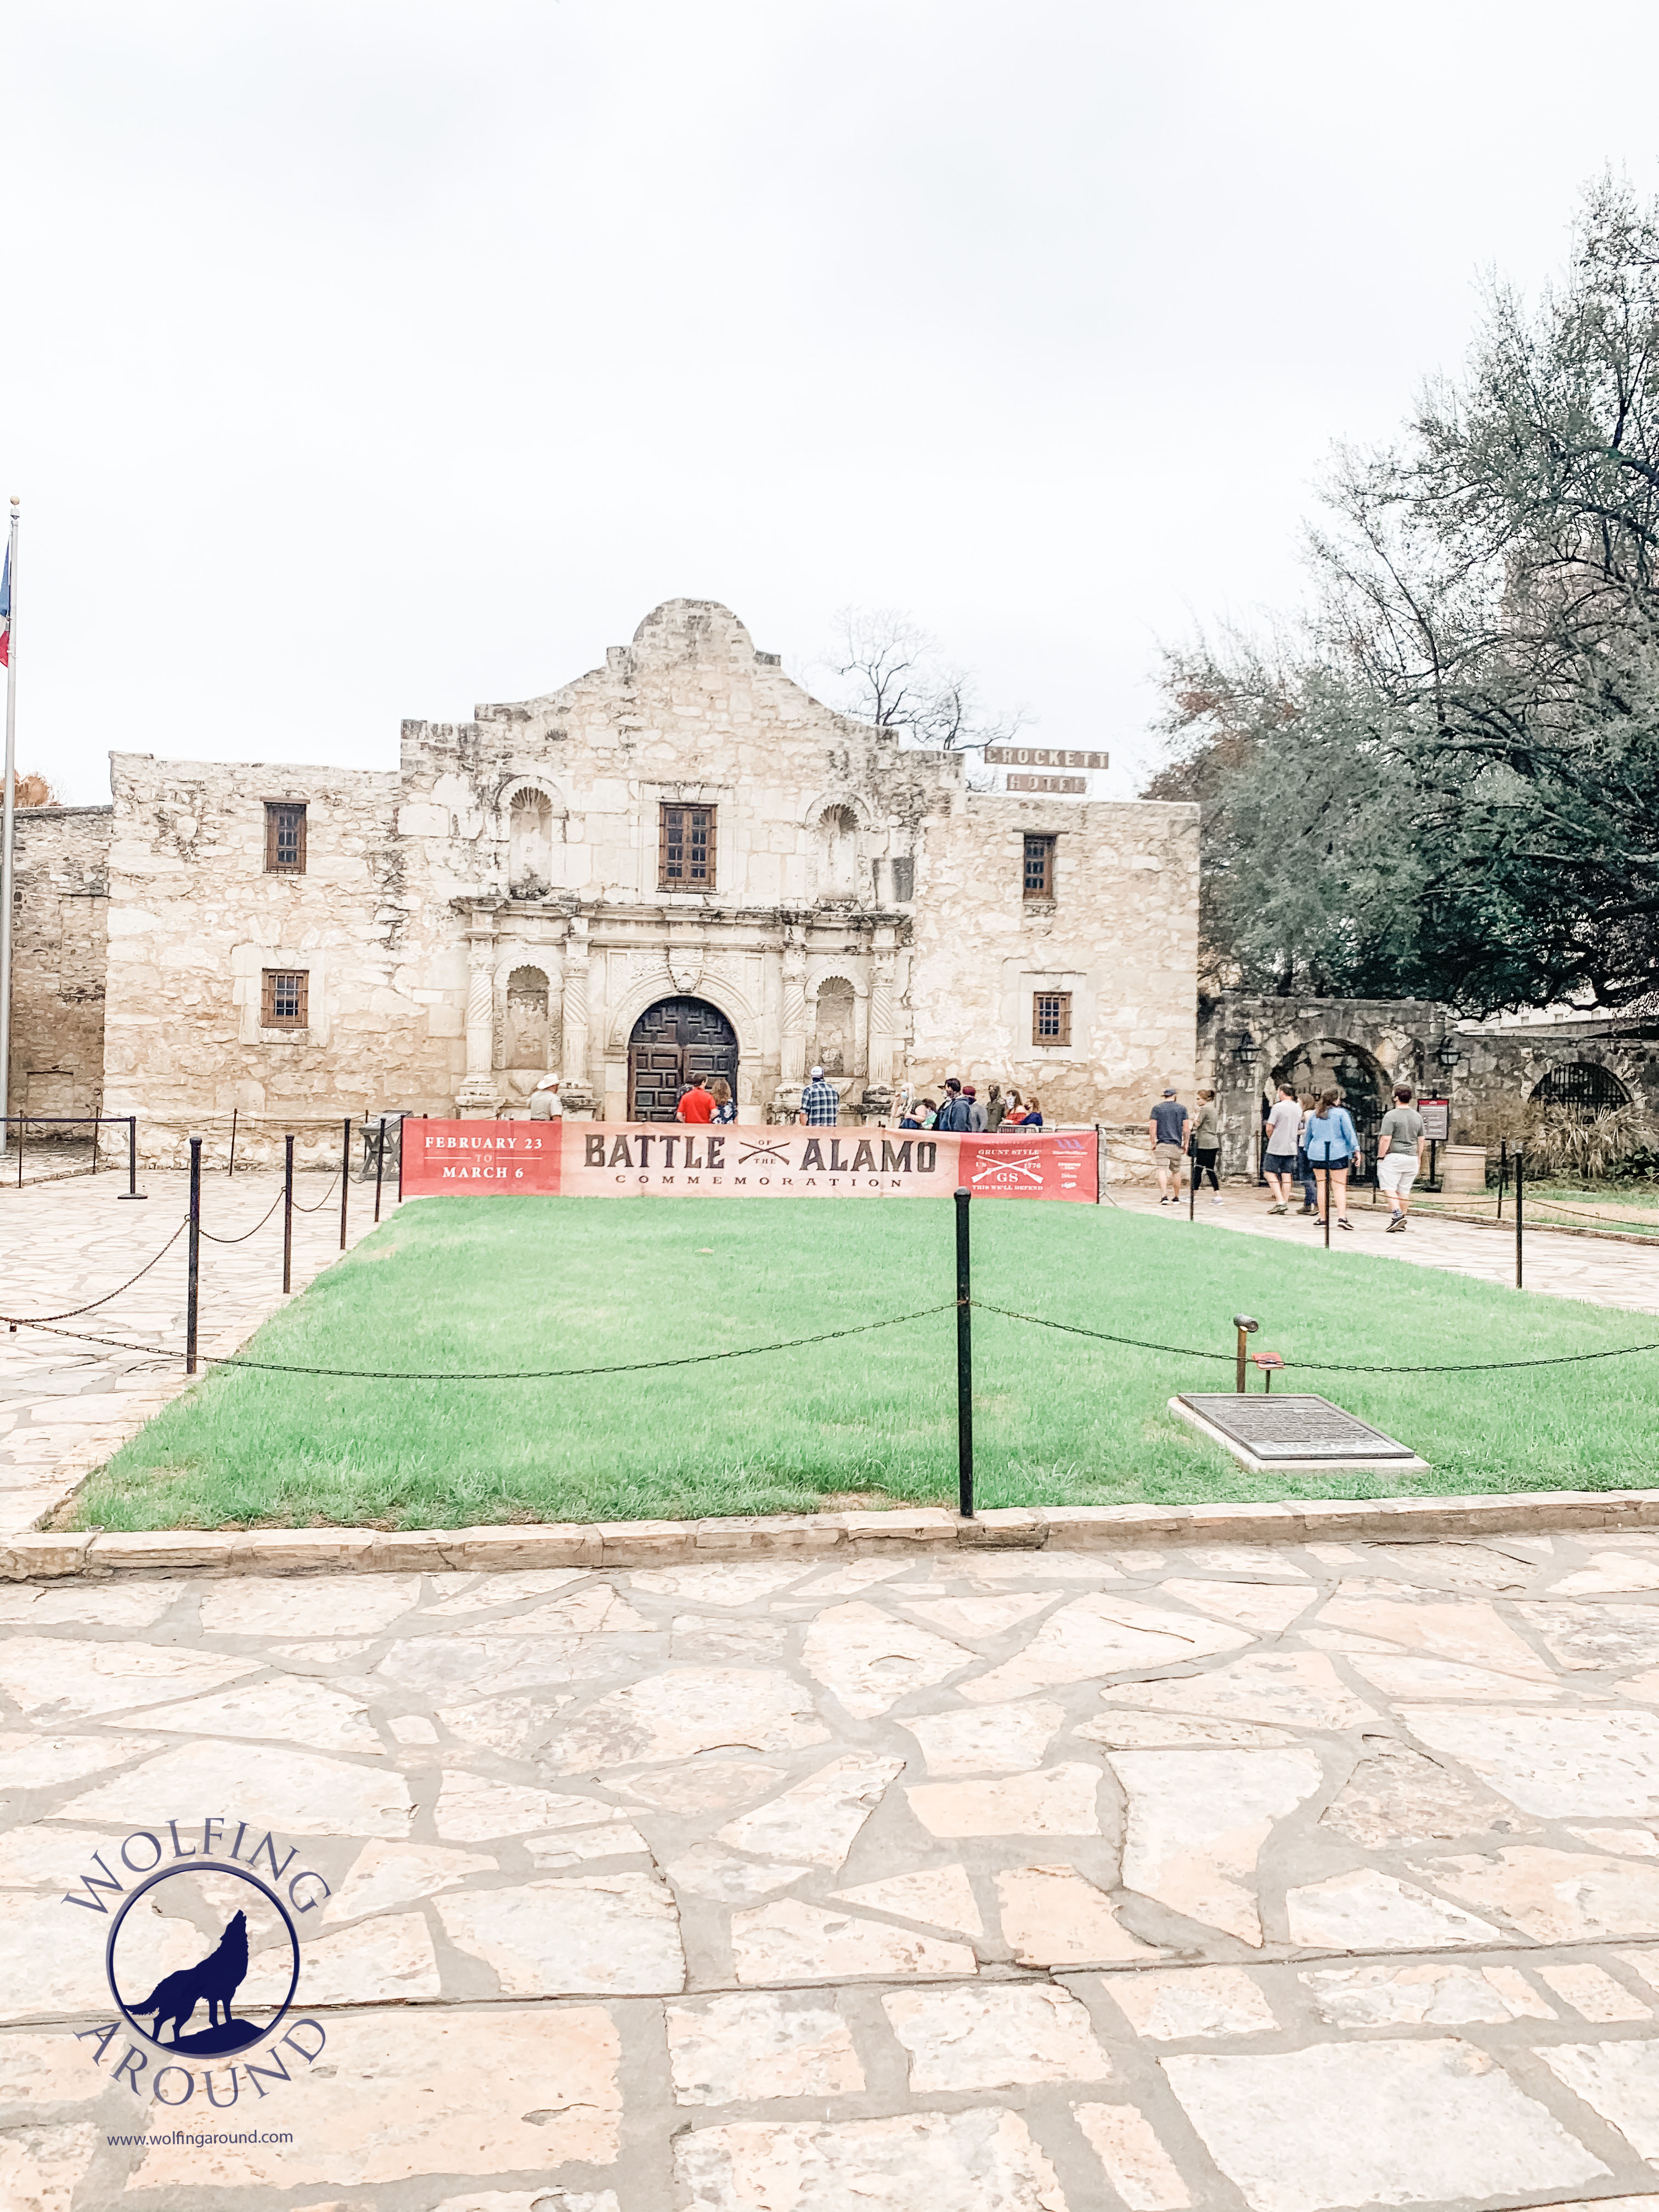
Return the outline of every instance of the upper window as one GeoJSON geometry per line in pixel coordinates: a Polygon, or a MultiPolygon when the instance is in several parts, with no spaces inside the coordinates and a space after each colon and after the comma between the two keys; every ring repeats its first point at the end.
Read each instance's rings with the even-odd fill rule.
{"type": "Polygon", "coordinates": [[[262,1027],[275,1029],[300,1029],[307,1027],[308,972],[265,969],[262,973],[262,1027]]]}
{"type": "Polygon", "coordinates": [[[266,802],[265,872],[301,873],[306,872],[307,829],[307,807],[304,803],[266,802]]]}
{"type": "Polygon", "coordinates": [[[711,890],[715,887],[715,810],[713,806],[666,804],[660,806],[659,889],[711,890]]]}
{"type": "Polygon", "coordinates": [[[1072,994],[1068,992],[1041,992],[1034,994],[1032,1040],[1034,1045],[1069,1046],[1071,1042],[1071,1021],[1072,994]]]}
{"type": "Polygon", "coordinates": [[[1026,834],[1024,839],[1024,865],[1023,890],[1024,898],[1052,898],[1054,895],[1054,867],[1056,839],[1054,836],[1026,834]]]}

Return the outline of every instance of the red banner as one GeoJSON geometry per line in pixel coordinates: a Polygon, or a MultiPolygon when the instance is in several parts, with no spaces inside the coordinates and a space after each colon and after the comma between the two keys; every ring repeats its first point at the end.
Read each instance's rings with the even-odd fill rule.
{"type": "Polygon", "coordinates": [[[963,1186],[979,1196],[1097,1201],[1097,1143],[1092,1131],[976,1135],[852,1127],[761,1127],[411,1120],[404,1121],[402,1192],[406,1198],[441,1194],[895,1198],[946,1195],[963,1186]]]}

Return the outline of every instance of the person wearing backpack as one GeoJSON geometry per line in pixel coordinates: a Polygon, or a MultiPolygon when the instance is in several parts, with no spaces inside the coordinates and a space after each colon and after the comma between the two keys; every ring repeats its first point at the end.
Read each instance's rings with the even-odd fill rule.
{"type": "MultiPolygon", "coordinates": [[[[1358,1140],[1352,1118],[1341,1103],[1341,1091],[1333,1089],[1323,1093],[1306,1127],[1305,1147],[1309,1163],[1318,1181],[1322,1201],[1334,1194],[1338,1210],[1336,1226],[1352,1233],[1352,1226],[1347,1213],[1346,1196],[1348,1172],[1358,1161],[1358,1140]]],[[[1326,1211],[1322,1202],[1317,1218],[1323,1224],[1326,1211]]]]}

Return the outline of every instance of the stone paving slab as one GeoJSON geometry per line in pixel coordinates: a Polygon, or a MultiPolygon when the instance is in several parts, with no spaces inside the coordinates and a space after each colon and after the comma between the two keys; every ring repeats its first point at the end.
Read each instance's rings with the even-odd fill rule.
{"type": "MultiPolygon", "coordinates": [[[[215,1576],[174,1570],[0,1587],[0,2202],[59,2212],[841,2212],[861,2205],[981,2212],[1323,2212],[1381,2205],[1659,2209],[1659,1534],[1490,1528],[1480,1538],[969,1553],[927,1546],[635,1565],[215,1576]],[[210,1847],[207,1918],[154,1889],[130,1909],[154,1966],[185,1973],[212,1948],[238,1865],[280,1866],[299,1937],[298,2027],[285,2053],[173,2054],[112,2021],[103,1940],[154,1857],[164,1874],[210,1847]]],[[[240,2003],[255,2015],[280,1999],[285,1937],[252,1935],[240,2003]]]]}
{"type": "MultiPolygon", "coordinates": [[[[145,1348],[125,1351],[23,1329],[0,1332],[0,1538],[30,1528],[189,1382],[180,1358],[161,1353],[185,1345],[187,1240],[181,1234],[155,1267],[110,1304],[58,1324],[65,1330],[145,1348]]],[[[146,1203],[125,1202],[125,1172],[9,1188],[0,1177],[0,1277],[6,1310],[26,1316],[60,1313],[98,1298],[129,1278],[165,1245],[188,1212],[188,1175],[149,1170],[140,1177],[146,1203]]],[[[283,1303],[281,1209],[252,1236],[230,1245],[204,1242],[200,1268],[201,1351],[205,1354],[230,1354],[283,1303]]],[[[330,1178],[317,1173],[296,1178],[293,1280],[296,1292],[339,1255],[338,1196],[322,1205],[330,1178]]],[[[227,1176],[204,1176],[204,1228],[219,1237],[240,1237],[266,1215],[281,1190],[281,1178],[256,1173],[227,1176]]],[[[373,1228],[373,1192],[352,1186],[347,1243],[353,1246],[373,1228]]]]}

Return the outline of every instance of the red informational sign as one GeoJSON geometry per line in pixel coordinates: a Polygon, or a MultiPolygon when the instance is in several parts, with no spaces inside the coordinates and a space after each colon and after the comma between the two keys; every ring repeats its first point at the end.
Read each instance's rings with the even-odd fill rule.
{"type": "Polygon", "coordinates": [[[982,1136],[861,1128],[599,1123],[404,1121],[402,1194],[520,1194],[893,1198],[946,1196],[963,1186],[981,1197],[1097,1200],[1097,1141],[1092,1132],[982,1136]]]}
{"type": "Polygon", "coordinates": [[[560,1122],[405,1120],[402,1123],[402,1194],[407,1197],[459,1192],[472,1194],[556,1194],[560,1191],[562,1139],[560,1122]]]}

